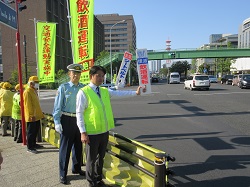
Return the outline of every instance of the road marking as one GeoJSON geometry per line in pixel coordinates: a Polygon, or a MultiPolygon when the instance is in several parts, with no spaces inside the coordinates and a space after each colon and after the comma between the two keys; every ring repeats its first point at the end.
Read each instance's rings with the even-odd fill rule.
{"type": "Polygon", "coordinates": [[[193,94],[196,95],[202,95],[200,96],[205,95],[203,96],[210,95],[214,95],[212,94],[193,94]]]}
{"type": "Polygon", "coordinates": [[[214,95],[227,95],[232,93],[211,93],[214,95]]]}
{"type": "Polygon", "coordinates": [[[166,94],[171,96],[172,95],[182,95],[180,94],[166,94]]]}
{"type": "Polygon", "coordinates": [[[41,97],[38,99],[43,100],[55,99],[55,95],[54,97],[41,97]]]}
{"type": "Polygon", "coordinates": [[[250,94],[250,92],[230,92],[228,93],[217,93],[203,94],[193,94],[196,95],[225,95],[238,94],[250,94]]]}
{"type": "Polygon", "coordinates": [[[244,94],[246,93],[249,94],[250,92],[231,92],[234,93],[239,94],[237,93],[242,94],[240,93],[244,94]]]}

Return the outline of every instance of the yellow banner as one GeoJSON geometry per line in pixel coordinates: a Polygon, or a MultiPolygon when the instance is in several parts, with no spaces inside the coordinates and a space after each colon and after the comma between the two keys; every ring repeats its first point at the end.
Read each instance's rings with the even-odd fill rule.
{"type": "Polygon", "coordinates": [[[41,84],[44,83],[54,82],[55,80],[55,56],[56,36],[56,23],[37,22],[36,26],[37,28],[37,48],[38,52],[37,56],[38,64],[38,77],[39,79],[41,84]]]}
{"type": "Polygon", "coordinates": [[[69,0],[70,4],[71,27],[72,39],[72,45],[73,51],[74,63],[82,64],[84,68],[82,73],[80,82],[84,83],[88,83],[89,81],[89,72],[90,68],[94,65],[93,58],[93,53],[94,47],[93,49],[94,41],[94,0],[69,0]]]}

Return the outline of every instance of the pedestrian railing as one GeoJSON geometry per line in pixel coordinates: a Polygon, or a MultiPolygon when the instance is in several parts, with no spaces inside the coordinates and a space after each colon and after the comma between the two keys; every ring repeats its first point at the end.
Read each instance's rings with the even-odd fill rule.
{"type": "MultiPolygon", "coordinates": [[[[107,148],[107,153],[105,159],[103,173],[105,177],[108,181],[112,183],[120,186],[143,187],[159,187],[172,186],[169,181],[169,176],[174,174],[168,167],[168,162],[176,160],[165,153],[165,152],[151,147],[113,132],[110,132],[108,145],[107,148]]],[[[42,135],[44,140],[59,148],[60,138],[59,134],[55,131],[54,126],[53,117],[49,114],[45,114],[45,117],[42,121],[42,135]]],[[[83,161],[85,162],[85,158],[83,161]]]]}

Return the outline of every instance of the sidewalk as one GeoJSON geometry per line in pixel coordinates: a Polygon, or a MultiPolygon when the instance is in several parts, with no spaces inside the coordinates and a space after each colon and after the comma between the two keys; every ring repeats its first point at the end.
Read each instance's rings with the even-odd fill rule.
{"type": "MultiPolygon", "coordinates": [[[[44,187],[65,186],[59,182],[58,152],[58,148],[55,147],[46,142],[42,142],[38,144],[45,146],[44,148],[38,149],[38,154],[27,153],[27,147],[19,143],[14,142],[13,137],[9,136],[3,137],[0,134],[0,147],[3,151],[2,153],[4,160],[1,167],[0,174],[0,186],[5,187],[44,187]]],[[[67,177],[70,185],[75,187],[80,186],[88,186],[85,177],[83,176],[72,174],[71,169],[71,160],[70,160],[68,169],[68,173],[67,177]]],[[[85,171],[85,165],[81,168],[85,171]]],[[[106,180],[103,181],[107,182],[106,180]]]]}

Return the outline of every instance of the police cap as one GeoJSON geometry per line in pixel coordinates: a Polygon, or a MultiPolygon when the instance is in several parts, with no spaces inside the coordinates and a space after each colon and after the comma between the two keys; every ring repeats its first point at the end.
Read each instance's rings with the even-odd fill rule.
{"type": "Polygon", "coordinates": [[[70,71],[82,72],[83,66],[80,64],[71,64],[67,66],[67,69],[70,71]]]}

